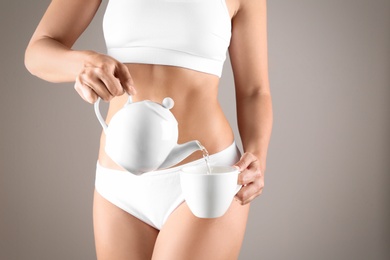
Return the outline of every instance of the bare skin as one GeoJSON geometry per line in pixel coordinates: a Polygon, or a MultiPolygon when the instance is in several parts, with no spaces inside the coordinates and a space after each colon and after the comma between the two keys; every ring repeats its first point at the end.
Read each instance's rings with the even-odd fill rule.
{"type": "MultiPolygon", "coordinates": [[[[244,235],[250,202],[262,192],[264,185],[264,173],[266,166],[266,157],[272,126],[272,109],[268,78],[266,23],[266,0],[226,0],[232,21],[232,37],[229,50],[235,81],[238,123],[244,150],[244,154],[236,166],[240,169],[239,182],[243,187],[237,195],[229,210],[223,217],[216,219],[199,219],[193,216],[184,202],[172,214],[160,231],[153,228],[113,205],[95,192],[94,201],[94,226],[96,249],[98,259],[171,259],[237,259],[244,235]]],[[[211,154],[222,150],[230,145],[234,139],[232,131],[221,109],[217,99],[219,78],[214,75],[177,67],[146,64],[123,64],[108,56],[91,51],[76,51],[71,49],[74,43],[91,21],[100,4],[101,0],[53,0],[32,38],[26,51],[25,64],[31,73],[43,79],[53,82],[66,82],[75,81],[75,90],[87,102],[94,103],[98,97],[110,102],[107,122],[121,108],[127,97],[126,93],[134,95],[135,100],[147,99],[159,102],[168,95],[175,100],[175,106],[172,111],[179,123],[179,143],[191,140],[199,140],[211,154]]],[[[120,169],[100,148],[98,161],[107,168],[120,169]]],[[[195,153],[183,162],[187,162],[201,157],[200,153],[195,153]]],[[[105,138],[102,133],[101,146],[104,147],[105,138]]]]}

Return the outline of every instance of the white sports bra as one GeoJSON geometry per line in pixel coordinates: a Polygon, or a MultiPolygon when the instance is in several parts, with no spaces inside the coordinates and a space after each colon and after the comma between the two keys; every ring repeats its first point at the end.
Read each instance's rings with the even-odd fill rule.
{"type": "Polygon", "coordinates": [[[132,63],[155,64],[177,66],[221,76],[223,64],[226,58],[227,49],[230,43],[231,33],[231,21],[225,0],[109,0],[103,22],[103,28],[108,54],[119,61],[125,63],[132,63]]]}

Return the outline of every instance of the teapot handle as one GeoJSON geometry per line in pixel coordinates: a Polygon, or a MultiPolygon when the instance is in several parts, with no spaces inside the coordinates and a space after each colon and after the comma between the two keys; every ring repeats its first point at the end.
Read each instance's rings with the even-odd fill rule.
{"type": "MultiPolygon", "coordinates": [[[[105,133],[108,127],[108,126],[102,116],[100,111],[99,106],[101,99],[99,96],[97,100],[94,104],[94,107],[95,113],[99,121],[103,128],[103,129],[105,133]]],[[[125,106],[131,104],[132,102],[132,97],[130,94],[127,101],[125,104],[125,106]]]]}
{"type": "Polygon", "coordinates": [[[125,104],[125,106],[130,104],[134,101],[132,101],[132,97],[130,94],[127,101],[125,104]]]}
{"type": "Polygon", "coordinates": [[[94,104],[94,108],[96,116],[97,116],[98,120],[102,126],[104,131],[105,133],[106,131],[108,126],[107,125],[105,122],[105,121],[102,116],[100,111],[99,106],[101,98],[99,96],[97,100],[94,104]]]}

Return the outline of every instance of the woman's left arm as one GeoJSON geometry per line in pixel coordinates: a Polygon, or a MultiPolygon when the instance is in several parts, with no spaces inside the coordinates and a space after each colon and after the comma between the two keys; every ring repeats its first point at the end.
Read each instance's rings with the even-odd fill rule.
{"type": "Polygon", "coordinates": [[[272,103],[269,85],[268,70],[267,29],[267,21],[266,0],[240,0],[240,5],[236,14],[232,20],[232,37],[229,51],[234,77],[236,95],[238,126],[244,150],[244,153],[240,161],[235,164],[241,171],[238,182],[243,185],[242,189],[237,193],[236,197],[242,204],[246,204],[250,202],[262,192],[264,185],[264,174],[266,166],[266,161],[267,153],[272,127],[272,103]]]}

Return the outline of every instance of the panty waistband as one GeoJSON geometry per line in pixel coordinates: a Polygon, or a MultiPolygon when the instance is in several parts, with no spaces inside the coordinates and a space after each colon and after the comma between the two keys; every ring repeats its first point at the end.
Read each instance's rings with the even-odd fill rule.
{"type": "MultiPolygon", "coordinates": [[[[166,169],[159,170],[147,172],[140,175],[141,176],[159,175],[161,174],[170,173],[178,171],[182,168],[188,166],[194,166],[199,164],[204,163],[204,160],[205,159],[201,158],[178,166],[176,166],[166,169]]],[[[221,157],[222,158],[235,154],[239,153],[238,149],[235,142],[232,143],[232,144],[223,150],[218,152],[214,154],[209,155],[210,163],[213,164],[213,161],[219,161],[221,157]]],[[[111,172],[121,172],[121,173],[125,172],[125,171],[113,169],[109,169],[105,167],[100,165],[99,161],[97,161],[97,169],[102,171],[107,170],[111,172]]]]}

